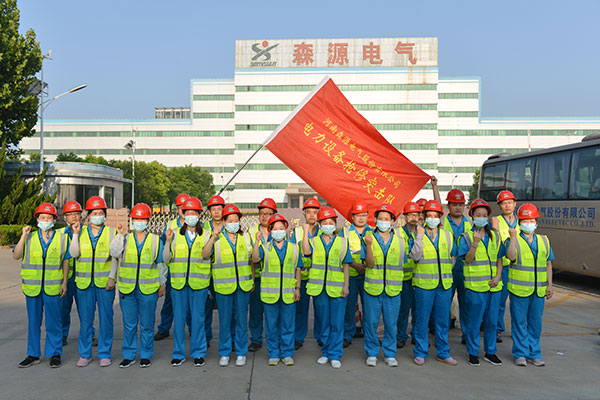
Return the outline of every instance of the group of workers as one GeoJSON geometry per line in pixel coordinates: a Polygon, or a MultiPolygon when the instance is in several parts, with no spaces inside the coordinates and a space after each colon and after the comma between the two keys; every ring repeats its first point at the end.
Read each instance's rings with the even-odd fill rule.
{"type": "Polygon", "coordinates": [[[80,322],[77,367],[85,367],[91,362],[95,312],[98,308],[97,357],[102,368],[112,364],[114,294],[118,295],[124,325],[121,368],[151,365],[155,341],[164,339],[173,325],[172,367],[181,366],[189,355],[195,366],[203,366],[212,335],[212,318],[215,301],[219,319],[218,364],[225,368],[235,352],[235,366],[245,366],[247,353],[262,348],[263,324],[269,365],[294,365],[294,352],[302,347],[308,332],[310,297],[314,308],[314,336],[322,351],[316,363],[340,369],[344,348],[350,346],[356,333],[355,310],[360,297],[366,366],[376,367],[380,351],[387,366],[398,367],[397,350],[405,346],[410,336],[416,365],[423,366],[429,354],[429,331],[435,336],[435,359],[449,365],[458,365],[448,345],[452,300],[456,291],[458,297],[462,335],[469,365],[479,365],[480,346],[485,360],[495,366],[503,363],[497,356],[497,343],[502,341],[506,300],[510,296],[512,352],[516,366],[543,365],[540,342],[544,301],[552,296],[552,251],[547,236],[535,234],[538,209],[531,203],[522,204],[517,211],[515,195],[505,189],[496,199],[503,214],[493,217],[490,205],[480,198],[472,201],[465,216],[465,195],[455,188],[448,193],[447,216],[434,189],[435,200],[408,202],[400,213],[387,203],[370,210],[365,201],[353,201],[351,225],[338,230],[336,210],[311,197],[303,205],[304,223],[289,231],[290,223],[278,212],[275,201],[267,197],[258,206],[259,223],[242,232],[240,209],[216,194],[208,202],[209,222],[200,223],[203,208],[200,200],[182,193],[175,199],[179,217],[169,223],[161,236],[149,232],[148,226],[152,213],[150,207],[142,202],[131,208],[131,231],[105,226],[107,205],[101,197],[93,196],[84,204],[88,225],[82,225],[83,208],[75,201],[66,202],[63,211],[66,227],[53,229],[59,214],[53,204],[43,203],[36,209],[37,231],[26,225],[13,252],[14,259],[21,259],[22,288],[26,298],[28,321],[27,356],[18,366],[24,368],[41,362],[40,334],[42,318],[45,311],[46,340],[44,353],[53,368],[61,366],[62,347],[67,343],[72,303],[75,299],[80,322]],[[158,332],[154,332],[157,300],[165,295],[158,332]],[[383,338],[378,339],[377,329],[383,318],[383,338]],[[373,227],[366,224],[372,212],[375,222],[373,227]],[[186,324],[189,335],[189,354],[186,350],[186,324]],[[397,222],[401,213],[405,217],[403,226],[397,222]],[[483,346],[479,341],[483,329],[483,346]]]}

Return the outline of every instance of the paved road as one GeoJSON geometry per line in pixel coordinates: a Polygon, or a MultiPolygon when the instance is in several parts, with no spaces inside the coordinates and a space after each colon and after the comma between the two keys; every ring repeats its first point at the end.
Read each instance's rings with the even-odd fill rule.
{"type": "Polygon", "coordinates": [[[49,370],[45,359],[38,365],[25,370],[15,367],[26,355],[26,308],[20,285],[19,264],[10,258],[10,250],[0,250],[0,352],[2,359],[0,366],[0,399],[24,399],[119,398],[136,399],[165,398],[176,394],[178,398],[227,399],[386,399],[390,398],[453,399],[596,399],[600,398],[600,336],[596,333],[600,325],[600,280],[580,277],[568,274],[558,274],[555,280],[556,294],[546,305],[542,343],[543,353],[547,366],[543,368],[519,368],[512,364],[510,337],[505,337],[497,354],[506,363],[501,367],[494,367],[484,361],[480,367],[471,367],[466,362],[466,352],[455,330],[451,331],[451,352],[461,363],[454,368],[429,358],[424,368],[413,365],[411,347],[400,350],[398,356],[400,368],[386,367],[381,357],[377,368],[365,367],[362,340],[358,339],[345,351],[342,370],[334,370],[328,366],[318,366],[315,362],[319,355],[319,348],[311,337],[295,355],[296,365],[292,367],[268,367],[265,347],[255,354],[250,353],[247,367],[218,367],[217,341],[213,340],[204,368],[196,368],[189,362],[176,369],[169,365],[172,342],[170,338],[157,343],[152,367],[143,370],[137,366],[124,370],[118,368],[122,335],[121,311],[115,302],[115,337],[113,349],[114,364],[108,368],[98,368],[97,359],[86,368],[76,368],[78,320],[74,309],[70,343],[64,348],[63,367],[49,370]]]}

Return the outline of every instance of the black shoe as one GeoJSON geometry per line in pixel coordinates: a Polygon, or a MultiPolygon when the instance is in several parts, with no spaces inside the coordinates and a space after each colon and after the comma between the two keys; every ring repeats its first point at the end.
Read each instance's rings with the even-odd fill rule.
{"type": "Polygon", "coordinates": [[[194,361],[194,366],[199,367],[204,366],[205,364],[205,359],[201,357],[199,358],[195,358],[194,361]]]}
{"type": "Polygon", "coordinates": [[[468,360],[469,365],[475,366],[479,366],[480,364],[479,358],[477,356],[469,355],[468,360]]]}
{"type": "Polygon", "coordinates": [[[157,332],[154,336],[154,340],[157,341],[163,340],[169,336],[169,333],[167,332],[157,332]]]}
{"type": "Polygon", "coordinates": [[[295,350],[299,350],[302,346],[303,348],[303,343],[297,342],[296,340],[295,345],[295,350]]]}
{"type": "Polygon", "coordinates": [[[59,355],[55,355],[51,357],[49,365],[50,368],[57,368],[61,366],[62,365],[61,360],[61,356],[59,355]]]}
{"type": "Polygon", "coordinates": [[[123,359],[119,365],[119,368],[127,368],[135,364],[135,360],[124,359],[124,361],[123,359]]]}
{"type": "Polygon", "coordinates": [[[500,334],[497,334],[496,343],[501,343],[503,342],[502,338],[500,334]]]}
{"type": "Polygon", "coordinates": [[[172,359],[171,362],[171,366],[175,367],[180,366],[185,362],[185,358],[183,359],[172,359]]]}
{"type": "Polygon", "coordinates": [[[97,347],[98,345],[98,338],[95,336],[93,336],[92,339],[92,345],[93,347],[97,347]]]}
{"type": "Polygon", "coordinates": [[[461,339],[461,344],[466,345],[466,339],[461,339]]]}
{"type": "Polygon", "coordinates": [[[343,344],[343,348],[346,348],[350,346],[352,342],[346,339],[344,339],[343,344]]]}
{"type": "Polygon", "coordinates": [[[404,340],[397,340],[397,347],[398,349],[402,348],[406,345],[406,341],[404,340]]]}
{"type": "Polygon", "coordinates": [[[357,328],[355,333],[354,338],[364,338],[364,333],[362,329],[363,328],[357,328]]]}
{"type": "Polygon", "coordinates": [[[452,318],[450,322],[450,328],[448,329],[455,329],[456,327],[456,319],[454,318],[452,318]]]}
{"type": "Polygon", "coordinates": [[[318,346],[321,347],[323,346],[323,342],[321,341],[317,341],[318,346]]]}
{"type": "Polygon", "coordinates": [[[33,365],[41,363],[40,362],[40,358],[38,357],[33,357],[28,355],[22,362],[18,364],[18,367],[21,368],[27,368],[33,365]]]}
{"type": "Polygon", "coordinates": [[[262,344],[256,343],[251,343],[248,348],[248,351],[253,352],[255,352],[259,350],[262,346],[262,344]]]}
{"type": "Polygon", "coordinates": [[[488,361],[490,363],[495,366],[499,366],[502,365],[502,361],[494,354],[485,354],[484,356],[484,360],[488,361]]]}
{"type": "Polygon", "coordinates": [[[62,343],[63,346],[65,346],[69,343],[68,342],[67,338],[63,338],[62,343]]]}
{"type": "Polygon", "coordinates": [[[140,367],[142,368],[146,368],[152,365],[150,359],[141,359],[140,362],[140,367]]]}
{"type": "Polygon", "coordinates": [[[416,345],[416,341],[415,338],[411,338],[411,343],[412,345],[416,345]]]}

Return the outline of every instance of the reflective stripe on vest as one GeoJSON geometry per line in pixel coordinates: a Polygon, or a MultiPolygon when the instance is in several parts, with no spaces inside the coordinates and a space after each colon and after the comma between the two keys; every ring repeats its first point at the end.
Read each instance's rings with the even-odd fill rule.
{"type": "Polygon", "coordinates": [[[264,261],[265,269],[261,275],[261,283],[260,296],[262,301],[268,304],[274,304],[282,297],[284,304],[290,304],[294,303],[294,293],[296,285],[295,273],[298,262],[298,246],[288,241],[284,261],[282,265],[273,240],[269,241],[264,252],[264,261]]]}
{"type": "MultiPolygon", "coordinates": [[[[309,269],[311,265],[312,261],[312,257],[306,257],[302,256],[303,266],[301,269],[301,280],[304,281],[308,280],[309,274],[309,269]]],[[[294,229],[296,242],[299,250],[299,253],[303,255],[302,245],[304,233],[302,226],[299,226],[294,229]]],[[[318,228],[317,231],[318,233],[318,228]]]]}
{"type": "Polygon", "coordinates": [[[535,258],[528,242],[519,235],[517,237],[516,248],[517,258],[515,263],[510,265],[508,279],[508,290],[515,295],[521,297],[527,297],[533,294],[535,289],[538,297],[545,297],[548,283],[547,280],[547,264],[550,248],[548,238],[543,235],[535,235],[537,239],[538,249],[537,257],[535,258]],[[543,242],[543,246],[539,245],[543,242]]]}
{"type": "MultiPolygon", "coordinates": [[[[411,236],[407,233],[403,226],[402,228],[395,229],[395,233],[403,239],[404,243],[404,247],[407,257],[409,252],[410,244],[410,240],[412,237],[413,241],[416,239],[414,233],[410,233],[411,236]]],[[[409,258],[407,258],[407,263],[404,264],[403,275],[403,280],[406,281],[411,280],[413,276],[413,272],[415,265],[415,261],[409,258]]]]}
{"type": "Polygon", "coordinates": [[[342,291],[344,284],[344,275],[342,262],[348,249],[348,243],[347,239],[337,235],[333,236],[332,240],[334,241],[327,255],[321,238],[322,234],[311,240],[313,252],[312,255],[312,264],[309,271],[309,279],[307,285],[307,294],[311,296],[318,296],[322,291],[325,285],[328,296],[334,298],[341,297],[342,291]]]}
{"type": "Polygon", "coordinates": [[[438,229],[438,244],[439,252],[427,234],[423,235],[423,257],[415,266],[413,277],[413,285],[426,290],[431,290],[437,288],[440,282],[441,277],[443,289],[449,289],[452,285],[452,258],[451,254],[453,239],[451,232],[442,229],[438,229]]]}
{"type": "MultiPolygon", "coordinates": [[[[510,227],[503,214],[497,217],[498,223],[499,233],[502,240],[504,242],[510,238],[509,229],[510,227]]],[[[503,266],[506,267],[510,266],[510,261],[507,257],[503,257],[503,266]]],[[[521,234],[520,233],[520,226],[517,222],[515,229],[517,230],[517,235],[521,234]]],[[[515,215],[515,220],[517,220],[516,217],[515,215]]]]}
{"type": "Polygon", "coordinates": [[[93,275],[94,281],[94,285],[99,288],[106,288],[111,267],[110,244],[115,235],[115,229],[104,226],[94,249],[88,232],[91,226],[83,226],[79,236],[80,252],[80,256],[78,257],[76,275],[75,281],[79,289],[84,290],[90,286],[93,275]]]}
{"type": "Polygon", "coordinates": [[[204,289],[209,286],[211,274],[211,266],[210,259],[206,259],[202,258],[202,250],[209,237],[210,233],[208,230],[204,230],[202,235],[197,233],[194,239],[190,250],[187,239],[185,234],[181,235],[178,231],[174,236],[170,247],[172,255],[172,259],[169,263],[169,267],[172,288],[176,290],[182,290],[187,283],[191,289],[196,290],[204,289]]]}
{"type": "Polygon", "coordinates": [[[22,286],[22,290],[25,295],[29,297],[34,297],[40,294],[43,285],[45,294],[51,296],[55,296],[60,294],[60,289],[63,279],[62,261],[66,251],[66,234],[56,231],[51,241],[48,245],[45,258],[44,259],[42,245],[37,231],[29,233],[26,240],[21,269],[22,286]]]}
{"type": "Polygon", "coordinates": [[[138,253],[136,239],[132,236],[136,233],[131,232],[125,239],[125,254],[120,266],[118,279],[119,285],[119,291],[124,294],[132,293],[137,285],[143,294],[147,295],[157,292],[160,285],[158,268],[155,261],[158,254],[159,242],[159,237],[151,233],[147,233],[143,246],[140,253],[138,253]]]}
{"type": "MultiPolygon", "coordinates": [[[[465,288],[477,292],[497,292],[502,290],[502,283],[501,279],[496,287],[490,288],[489,283],[497,274],[497,260],[500,244],[500,236],[498,232],[490,231],[491,235],[488,235],[488,243],[487,248],[482,238],[478,244],[473,261],[469,264],[465,259],[463,263],[464,271],[464,280],[465,288]]],[[[473,231],[471,230],[460,235],[465,239],[466,243],[470,248],[473,242],[473,231]]]]}
{"type": "Polygon", "coordinates": [[[222,231],[214,243],[214,254],[215,260],[212,266],[212,275],[215,292],[225,295],[233,294],[238,287],[248,293],[252,288],[253,282],[252,269],[250,265],[249,252],[252,248],[246,240],[246,236],[238,234],[236,240],[236,253],[234,254],[228,241],[222,231]]]}
{"type": "MultiPolygon", "coordinates": [[[[472,227],[472,224],[470,218],[463,215],[463,231],[458,234],[457,236],[455,245],[458,245],[458,238],[462,233],[466,232],[471,231],[472,227]]],[[[453,234],[453,232],[452,227],[450,223],[450,215],[446,215],[448,216],[444,217],[444,222],[443,229],[453,234]]]]}
{"type": "MultiPolygon", "coordinates": [[[[68,260],[69,264],[69,270],[67,279],[71,279],[75,270],[76,260],[72,257],[68,260]]],[[[57,233],[60,233],[65,235],[66,243],[66,247],[64,248],[69,249],[70,247],[71,239],[67,233],[66,232],[66,227],[64,227],[57,230],[57,233]]]]}
{"type": "MultiPolygon", "coordinates": [[[[356,230],[351,230],[344,226],[344,237],[347,238],[349,245],[352,258],[354,262],[361,264],[364,262],[361,259],[361,252],[363,240],[360,236],[356,230]]],[[[354,267],[350,266],[349,269],[349,276],[357,276],[359,275],[357,271],[354,267]]],[[[363,233],[366,233],[366,228],[365,226],[363,233]]]]}
{"type": "Polygon", "coordinates": [[[374,264],[373,268],[366,267],[364,289],[369,294],[373,296],[378,296],[382,294],[385,288],[386,294],[391,297],[397,296],[402,291],[403,277],[403,263],[405,254],[404,241],[396,234],[391,236],[391,242],[386,256],[381,246],[378,241],[374,238],[371,246],[374,258],[374,264]]]}
{"type": "MultiPolygon", "coordinates": [[[[249,228],[247,232],[248,238],[245,240],[249,241],[250,245],[250,249],[252,249],[253,248],[255,236],[258,231],[259,227],[259,225],[254,225],[249,228]]],[[[264,261],[260,261],[259,263],[255,264],[254,263],[255,271],[255,278],[260,278],[261,276],[261,272],[263,271],[264,267],[264,261]]],[[[261,243],[261,245],[263,244],[265,243],[261,243]]]]}

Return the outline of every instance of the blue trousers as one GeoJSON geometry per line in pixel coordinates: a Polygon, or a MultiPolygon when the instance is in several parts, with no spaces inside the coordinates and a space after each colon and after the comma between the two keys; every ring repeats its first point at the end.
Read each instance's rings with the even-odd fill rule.
{"type": "MultiPolygon", "coordinates": [[[[458,301],[459,309],[459,315],[460,325],[462,333],[462,339],[466,340],[467,332],[466,326],[469,319],[468,314],[469,310],[465,300],[465,290],[464,281],[463,264],[462,260],[457,260],[453,268],[452,273],[453,277],[452,294],[452,298],[454,297],[454,293],[456,292],[458,301]]],[[[451,312],[448,313],[450,320],[451,318],[451,312]]]]}
{"type": "Polygon", "coordinates": [[[67,281],[67,292],[61,300],[60,312],[61,316],[62,328],[62,336],[63,340],[67,339],[69,333],[71,320],[71,313],[73,301],[75,301],[78,308],[78,302],[76,294],[75,274],[73,274],[72,278],[67,281]]]}
{"type": "Polygon", "coordinates": [[[227,295],[216,293],[216,298],[219,314],[219,355],[229,357],[232,351],[232,331],[231,326],[233,318],[235,318],[235,347],[237,356],[246,356],[248,348],[248,312],[250,293],[244,291],[238,287],[234,293],[227,295]]]}
{"type": "Polygon", "coordinates": [[[365,292],[363,298],[363,308],[364,312],[363,319],[363,329],[365,334],[364,345],[367,357],[377,357],[381,347],[385,358],[395,358],[397,351],[396,342],[398,317],[401,304],[401,295],[391,297],[384,292],[378,296],[373,296],[365,292]],[[377,334],[377,330],[381,316],[383,316],[384,328],[384,337],[380,346],[377,334]]]}
{"type": "Polygon", "coordinates": [[[187,284],[181,290],[171,289],[171,295],[173,304],[174,322],[173,334],[174,344],[174,348],[172,354],[172,358],[177,359],[184,359],[186,355],[186,339],[185,328],[187,315],[191,314],[190,354],[192,358],[205,358],[207,350],[207,345],[205,329],[205,305],[208,292],[208,288],[197,290],[193,290],[187,284]]]}
{"type": "Polygon", "coordinates": [[[120,294],[120,305],[123,317],[124,333],[122,348],[122,355],[124,359],[135,360],[138,350],[138,321],[139,323],[139,353],[141,359],[151,359],[154,352],[154,329],[156,308],[158,297],[158,292],[146,295],[137,288],[130,294],[120,294]]]}
{"type": "Polygon", "coordinates": [[[299,343],[304,343],[305,338],[308,332],[308,322],[310,302],[310,296],[306,292],[306,288],[307,280],[302,280],[300,287],[300,300],[296,304],[295,327],[295,341],[299,343]]]}
{"type": "Polygon", "coordinates": [[[397,325],[397,340],[406,341],[408,340],[407,329],[408,331],[408,322],[409,312],[411,315],[411,331],[410,336],[414,338],[415,314],[416,314],[414,298],[414,289],[412,285],[412,279],[403,281],[402,291],[400,295],[401,299],[399,315],[397,325]]]}
{"type": "Polygon", "coordinates": [[[502,277],[503,287],[500,293],[501,293],[499,308],[499,313],[497,323],[497,334],[503,333],[505,330],[505,318],[506,302],[508,298],[509,294],[507,286],[508,278],[509,266],[504,266],[502,273],[502,277]]]}
{"type": "Polygon", "coordinates": [[[265,320],[265,330],[266,344],[269,355],[269,358],[278,358],[293,357],[295,350],[294,344],[295,338],[295,327],[296,303],[286,304],[280,299],[274,304],[264,304],[265,320]]]}
{"type": "Polygon", "coordinates": [[[263,340],[263,333],[264,311],[263,303],[260,298],[260,294],[261,282],[260,278],[255,278],[255,287],[254,291],[250,293],[249,308],[249,320],[250,342],[256,344],[262,344],[263,340]]]}
{"type": "Polygon", "coordinates": [[[416,308],[416,322],[414,331],[416,344],[413,349],[415,357],[427,358],[428,354],[428,325],[432,312],[435,328],[435,342],[437,357],[444,359],[450,357],[450,348],[448,342],[448,335],[450,322],[448,316],[450,312],[452,297],[452,288],[445,290],[441,284],[437,288],[430,290],[425,290],[418,287],[414,287],[414,296],[416,308]]]}
{"type": "Polygon", "coordinates": [[[28,320],[28,330],[27,355],[34,357],[41,357],[41,326],[44,313],[45,313],[45,326],[46,334],[44,356],[51,357],[55,355],[62,355],[63,350],[62,345],[62,329],[60,317],[60,298],[58,295],[54,296],[49,296],[44,293],[42,287],[42,293],[34,297],[26,296],[26,305],[28,320]]]}
{"type": "Polygon", "coordinates": [[[469,319],[466,323],[467,327],[467,335],[466,339],[467,351],[470,355],[478,356],[480,345],[480,328],[483,321],[484,327],[484,348],[485,354],[496,354],[497,350],[496,341],[496,331],[499,305],[500,305],[501,292],[477,292],[467,289],[465,295],[465,299],[469,312],[469,319]]]}
{"type": "Polygon", "coordinates": [[[361,304],[363,304],[364,298],[363,294],[364,290],[364,275],[359,275],[349,277],[349,294],[347,297],[344,322],[344,339],[350,341],[353,339],[356,332],[356,318],[355,320],[356,307],[359,295],[361,299],[361,304]]]}
{"type": "Polygon", "coordinates": [[[205,305],[205,327],[206,341],[208,345],[213,338],[212,325],[214,306],[216,302],[214,287],[211,278],[211,281],[208,289],[208,293],[205,305]]]}
{"type": "Polygon", "coordinates": [[[317,296],[313,297],[315,308],[315,318],[319,321],[320,331],[320,338],[323,343],[321,350],[323,356],[333,360],[340,360],[343,354],[344,324],[344,317],[346,306],[346,298],[341,297],[335,298],[329,297],[324,287],[322,293],[317,296]]]}
{"type": "MultiPolygon", "coordinates": [[[[166,288],[163,305],[160,312],[161,320],[160,324],[158,325],[157,330],[160,333],[164,333],[168,334],[172,326],[174,317],[173,312],[173,307],[171,295],[171,286],[170,271],[167,274],[166,288]]],[[[186,315],[186,321],[188,328],[191,333],[191,314],[186,315]]]]}
{"type": "Polygon", "coordinates": [[[98,359],[111,358],[113,338],[113,322],[114,312],[113,308],[115,293],[115,289],[111,290],[96,287],[92,281],[88,288],[83,290],[77,289],[78,310],[80,322],[80,328],[78,344],[78,351],[81,358],[92,358],[92,338],[94,333],[93,324],[96,306],[98,307],[99,323],[98,348],[98,359]]]}
{"type": "Polygon", "coordinates": [[[538,297],[535,293],[527,297],[520,297],[510,293],[510,301],[511,323],[512,325],[511,334],[513,342],[512,353],[515,358],[524,357],[530,359],[542,359],[540,338],[542,330],[542,318],[544,309],[545,297],[538,297]]]}

